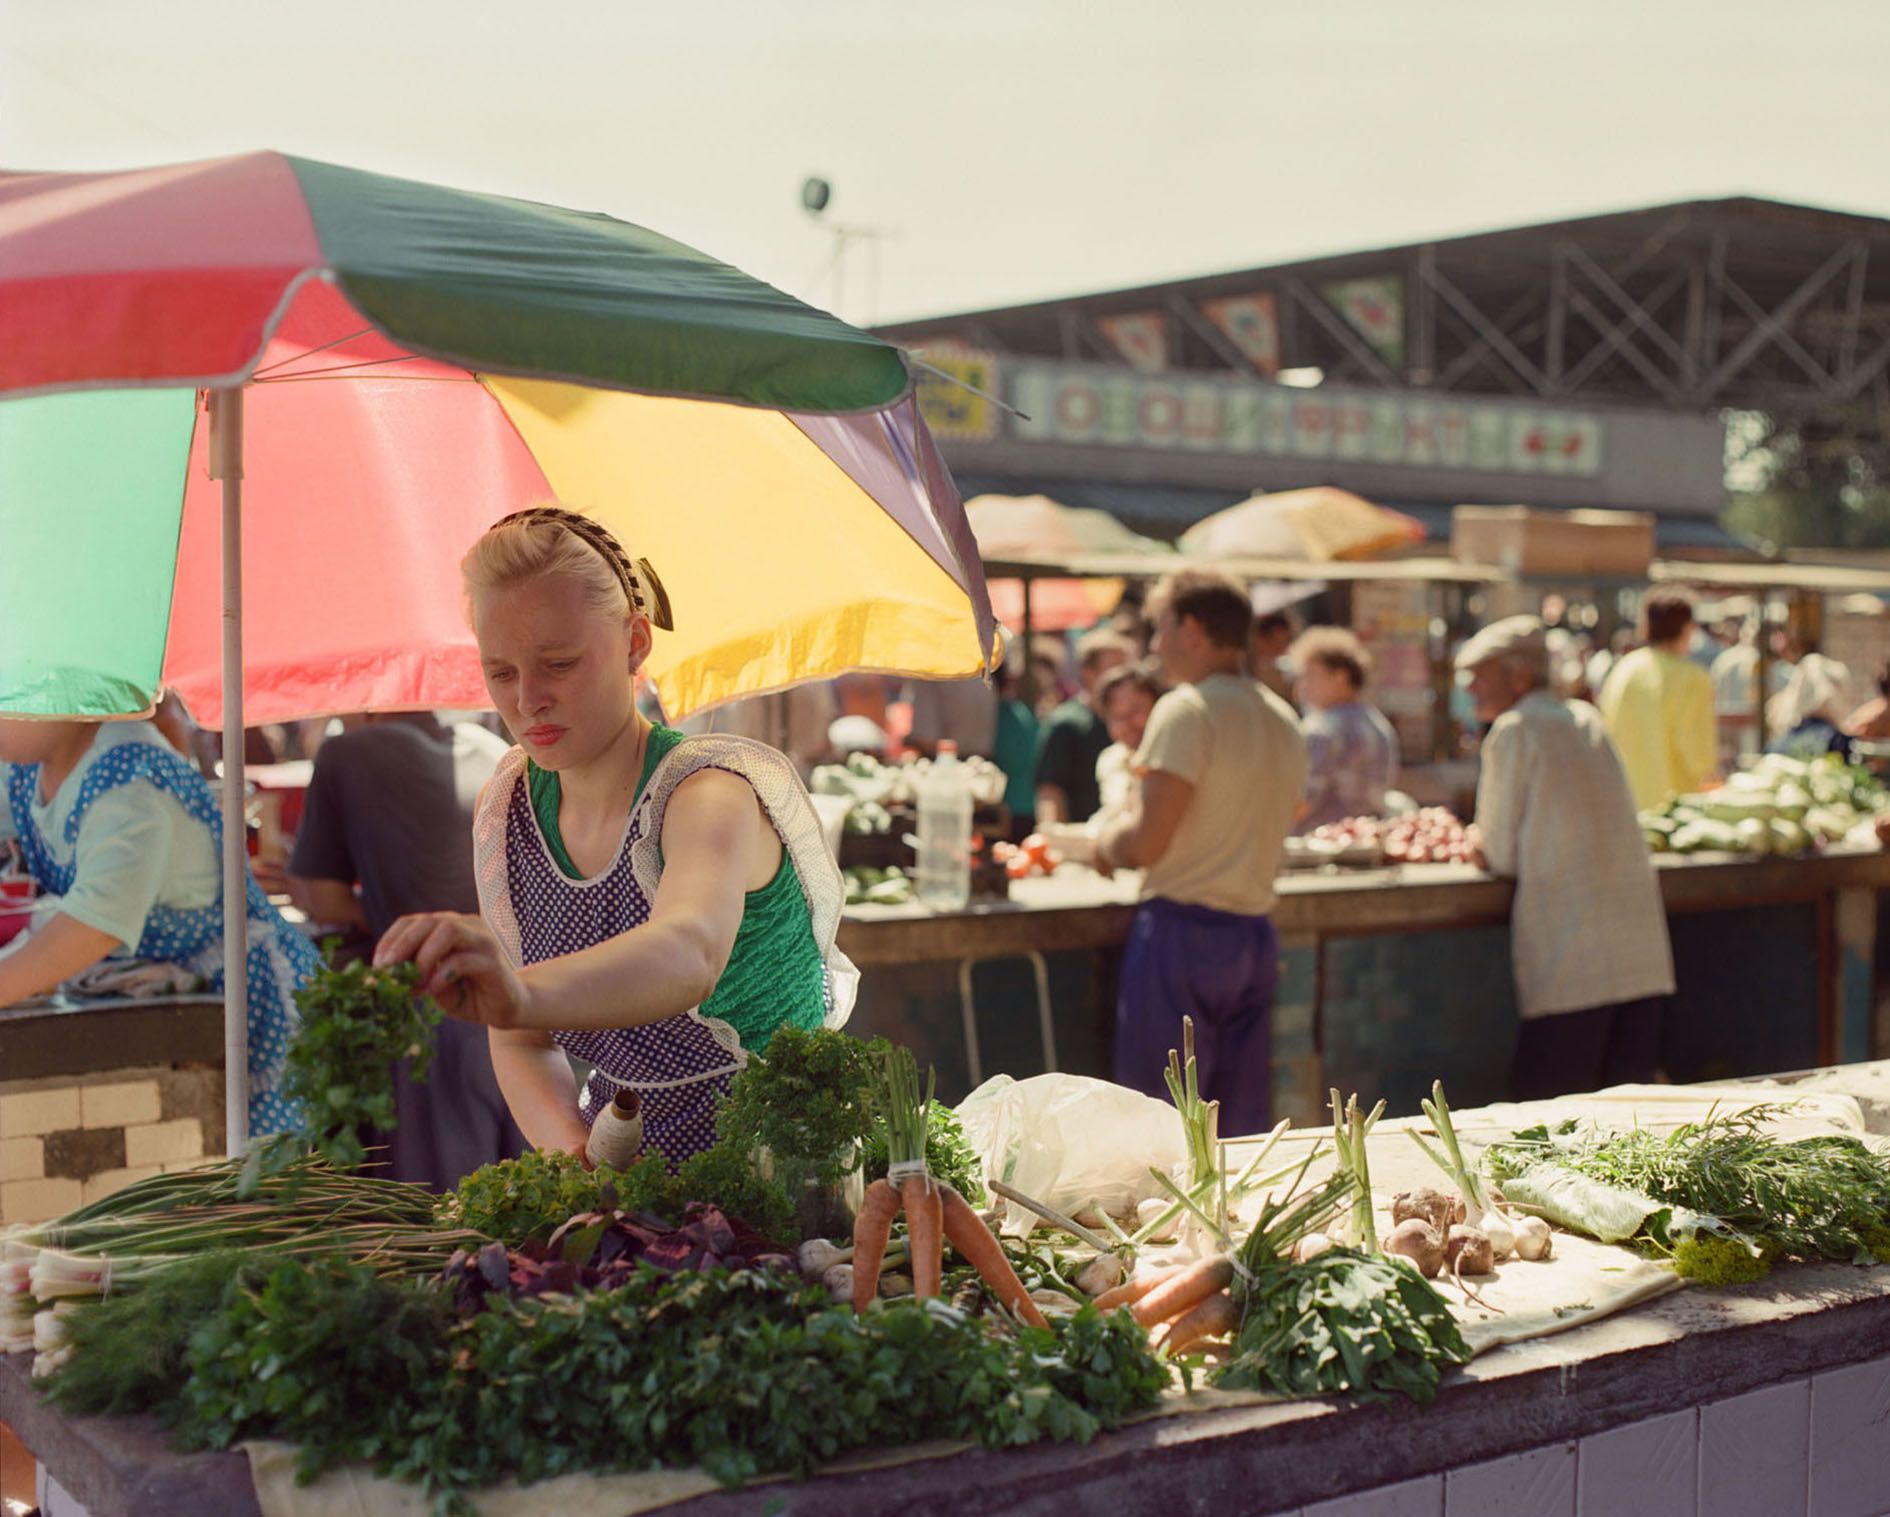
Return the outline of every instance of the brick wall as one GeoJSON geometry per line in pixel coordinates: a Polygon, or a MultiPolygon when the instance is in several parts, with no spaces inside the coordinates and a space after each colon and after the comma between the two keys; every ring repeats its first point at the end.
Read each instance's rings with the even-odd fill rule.
{"type": "Polygon", "coordinates": [[[0,1082],[0,1226],[52,1219],[136,1180],[222,1154],[224,1141],[223,1082],[217,1068],[154,1066],[100,1071],[83,1075],[34,1081],[0,1082]]]}

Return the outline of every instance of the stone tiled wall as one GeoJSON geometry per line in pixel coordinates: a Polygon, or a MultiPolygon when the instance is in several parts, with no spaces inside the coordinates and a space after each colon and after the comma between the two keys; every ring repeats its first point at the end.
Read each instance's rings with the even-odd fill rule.
{"type": "Polygon", "coordinates": [[[1629,1517],[1890,1517],[1890,1359],[1878,1359],[1643,1420],[1571,1442],[1551,1445],[1408,1482],[1279,1512],[1266,1517],[1629,1517]]]}
{"type": "Polygon", "coordinates": [[[23,1082],[0,1082],[0,1225],[40,1222],[61,1215],[136,1180],[222,1153],[224,1139],[223,1088],[220,1069],[157,1066],[110,1070],[78,1076],[23,1082]]]}

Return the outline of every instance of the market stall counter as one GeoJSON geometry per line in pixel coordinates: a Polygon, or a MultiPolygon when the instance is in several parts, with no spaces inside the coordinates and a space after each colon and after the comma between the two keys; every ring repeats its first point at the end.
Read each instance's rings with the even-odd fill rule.
{"type": "Polygon", "coordinates": [[[208,995],[73,997],[60,994],[0,1009],[0,1227],[62,1214],[166,1165],[194,1162],[224,1150],[223,1009],[220,997],[208,995]]]}
{"type": "MultiPolygon", "coordinates": [[[[1505,1096],[1516,1021],[1508,929],[1512,885],[1464,864],[1404,864],[1391,867],[1294,872],[1280,879],[1274,916],[1283,948],[1273,1018],[1275,1113],[1310,1121],[1334,1083],[1409,1111],[1436,1076],[1477,1102],[1505,1096]]],[[[1872,989],[1877,892],[1890,884],[1890,856],[1875,847],[1837,845],[1807,856],[1656,855],[1675,956],[1679,990],[1666,1020],[1662,1066],[1680,1082],[1868,1058],[1890,1047],[1890,1026],[1880,1026],[1872,989]]],[[[939,1067],[941,1089],[959,1097],[972,1086],[967,1027],[976,1025],[983,1073],[1045,1068],[1031,975],[1005,959],[1038,951],[1046,958],[1059,1068],[1107,1075],[1113,1038],[1113,963],[1135,913],[1136,877],[1106,879],[1069,864],[1050,877],[1013,881],[1010,899],[943,914],[918,905],[848,907],[839,944],[864,972],[855,1029],[898,1038],[939,1067]]],[[[1567,901],[1571,932],[1581,932],[1584,902],[1567,901]]]]}
{"type": "MultiPolygon", "coordinates": [[[[1890,1400],[1890,1266],[1790,1266],[1754,1286],[1662,1292],[1601,1317],[1587,1300],[1567,1304],[1568,1327],[1492,1347],[1449,1376],[1432,1406],[1323,1399],[1216,1408],[1211,1396],[1100,1436],[1093,1442],[982,1452],[944,1445],[892,1450],[805,1482],[711,1491],[701,1479],[661,1489],[645,1484],[625,1512],[659,1509],[683,1517],[932,1510],[947,1489],[954,1511],[1022,1514],[1236,1512],[1257,1517],[1360,1517],[1406,1509],[1457,1517],[1518,1508],[1551,1516],[1709,1511],[1724,1517],[1842,1514],[1877,1517],[1890,1499],[1890,1448],[1880,1431],[1890,1400]]],[[[85,1508],[95,1517],[155,1517],[200,1512],[295,1517],[338,1510],[330,1481],[303,1493],[267,1449],[255,1466],[244,1453],[174,1455],[151,1418],[70,1418],[47,1408],[27,1378],[28,1355],[0,1358],[0,1413],[57,1484],[47,1517],[85,1508]]],[[[584,1493],[556,1484],[498,1497],[489,1513],[554,1509],[584,1493]]],[[[429,1502],[417,1491],[372,1487],[373,1510],[424,1513],[429,1502]]],[[[1463,1129],[1509,1125],[1514,1110],[1455,1114],[1463,1129]]],[[[1890,1075],[1881,1067],[1833,1074],[1840,1092],[1890,1075]]],[[[1866,1125],[1884,1126],[1884,1103],[1855,1097],[1866,1125]]],[[[1622,1274],[1651,1268],[1620,1252],[1622,1274]]],[[[1409,1183],[1407,1175],[1386,1164],[1386,1184],[1409,1183]]],[[[1374,1164],[1411,1149],[1388,1142],[1374,1164]]],[[[1608,1102],[1571,1100],[1575,1112],[1608,1102]]]]}

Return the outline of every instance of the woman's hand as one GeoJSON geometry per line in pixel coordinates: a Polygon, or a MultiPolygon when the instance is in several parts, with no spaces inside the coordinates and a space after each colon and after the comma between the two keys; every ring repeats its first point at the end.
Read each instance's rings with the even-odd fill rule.
{"type": "Polygon", "coordinates": [[[494,935],[479,916],[450,913],[426,913],[399,918],[382,937],[375,951],[375,967],[412,961],[420,972],[420,992],[433,997],[445,1012],[462,1020],[508,1030],[522,1025],[530,1000],[524,983],[507,962],[494,935]]]}

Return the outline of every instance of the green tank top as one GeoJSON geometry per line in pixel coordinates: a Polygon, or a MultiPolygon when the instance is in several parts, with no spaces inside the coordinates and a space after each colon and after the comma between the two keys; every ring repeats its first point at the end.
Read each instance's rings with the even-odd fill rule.
{"type": "MultiPolygon", "coordinates": [[[[813,932],[810,911],[794,864],[784,845],[780,868],[767,885],[746,894],[744,913],[724,973],[700,1009],[703,1015],[725,1021],[735,1030],[745,1051],[763,1054],[776,1028],[786,1024],[809,1030],[822,1026],[825,1016],[825,962],[813,932]]],[[[552,859],[569,879],[585,878],[568,855],[558,820],[561,795],[560,776],[527,760],[528,789],[534,813],[552,859]]],[[[652,726],[632,805],[634,809],[655,770],[686,735],[663,725],[652,726]]]]}

